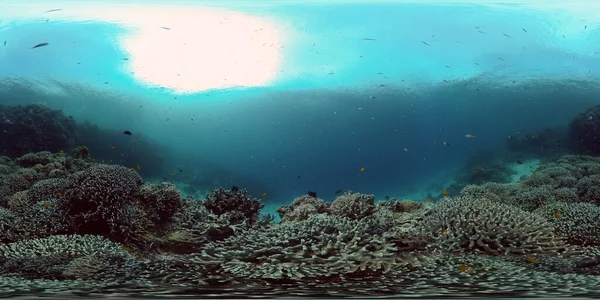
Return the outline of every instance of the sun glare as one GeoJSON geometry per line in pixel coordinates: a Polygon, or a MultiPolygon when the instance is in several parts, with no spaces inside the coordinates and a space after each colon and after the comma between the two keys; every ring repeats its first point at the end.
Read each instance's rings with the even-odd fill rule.
{"type": "Polygon", "coordinates": [[[188,93],[217,88],[262,86],[269,83],[276,75],[281,58],[280,51],[282,47],[278,33],[274,26],[258,18],[238,13],[228,13],[211,10],[199,10],[186,12],[180,10],[168,13],[171,17],[157,24],[152,15],[148,15],[148,22],[133,33],[120,37],[122,46],[129,54],[130,70],[135,78],[150,85],[168,88],[180,93],[188,93]]]}
{"type": "Polygon", "coordinates": [[[106,22],[117,24],[125,29],[127,33],[115,38],[119,46],[127,53],[126,72],[144,84],[171,89],[177,93],[192,93],[210,89],[234,87],[248,87],[265,85],[274,80],[281,62],[281,52],[283,41],[282,26],[273,20],[226,9],[180,5],[175,1],[164,4],[151,3],[142,5],[129,2],[110,2],[102,4],[84,1],[78,2],[53,3],[51,8],[62,8],[50,10],[51,15],[45,16],[39,7],[50,7],[36,3],[10,1],[10,3],[1,5],[3,10],[0,14],[14,20],[38,20],[41,13],[44,18],[50,17],[54,20],[93,22],[106,22]]]}

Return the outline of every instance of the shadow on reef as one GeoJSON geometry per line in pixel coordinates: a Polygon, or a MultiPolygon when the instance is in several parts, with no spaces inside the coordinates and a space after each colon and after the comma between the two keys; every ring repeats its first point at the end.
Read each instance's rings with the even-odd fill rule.
{"type": "Polygon", "coordinates": [[[134,136],[128,136],[119,131],[102,129],[88,122],[78,125],[72,117],[67,117],[62,111],[53,109],[42,105],[33,104],[25,106],[0,106],[0,154],[13,158],[21,156],[27,153],[43,151],[58,152],[68,152],[72,149],[79,146],[85,146],[93,152],[96,159],[113,163],[117,163],[136,168],[142,175],[161,177],[165,174],[164,168],[165,162],[165,150],[155,142],[148,139],[141,134],[134,136]]]}
{"type": "Polygon", "coordinates": [[[27,154],[14,160],[5,157],[0,160],[0,290],[7,287],[25,292],[32,289],[62,293],[101,292],[212,293],[258,291],[271,295],[306,295],[312,291],[331,296],[340,293],[359,295],[435,292],[457,295],[464,292],[488,294],[535,295],[600,295],[600,273],[600,158],[567,155],[546,164],[519,183],[468,185],[457,196],[447,197],[436,203],[390,200],[376,202],[374,196],[347,191],[328,204],[313,193],[296,198],[291,204],[277,209],[282,221],[274,225],[272,216],[261,215],[262,202],[247,195],[245,189],[216,189],[204,199],[182,198],[174,185],[169,183],[145,183],[136,171],[122,166],[101,164],[59,153],[41,152],[27,154]]]}
{"type": "Polygon", "coordinates": [[[87,121],[82,124],[78,124],[76,128],[76,140],[78,145],[84,145],[90,149],[97,161],[108,163],[113,163],[135,168],[142,176],[161,178],[168,173],[165,169],[166,161],[165,157],[167,152],[162,146],[146,137],[143,133],[137,133],[132,136],[123,134],[124,131],[103,129],[87,121]]]}

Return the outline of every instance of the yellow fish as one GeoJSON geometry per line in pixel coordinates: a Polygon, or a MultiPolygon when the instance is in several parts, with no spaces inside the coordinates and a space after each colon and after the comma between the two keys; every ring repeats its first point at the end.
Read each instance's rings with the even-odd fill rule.
{"type": "Polygon", "coordinates": [[[113,146],[112,145],[111,150],[115,149],[115,146],[113,146]]]}
{"type": "Polygon", "coordinates": [[[267,197],[268,194],[266,192],[262,194],[261,197],[263,198],[267,197]]]}
{"type": "Polygon", "coordinates": [[[441,194],[444,195],[448,195],[449,193],[449,191],[448,190],[445,190],[441,191],[441,194]]]}
{"type": "Polygon", "coordinates": [[[137,164],[137,169],[140,170],[141,170],[141,168],[139,164],[137,164]]]}
{"type": "Polygon", "coordinates": [[[466,134],[465,137],[467,138],[471,138],[472,139],[476,138],[476,136],[472,134],[466,134]]]}
{"type": "Polygon", "coordinates": [[[359,172],[364,172],[365,170],[365,168],[363,167],[359,169],[359,172]]]}

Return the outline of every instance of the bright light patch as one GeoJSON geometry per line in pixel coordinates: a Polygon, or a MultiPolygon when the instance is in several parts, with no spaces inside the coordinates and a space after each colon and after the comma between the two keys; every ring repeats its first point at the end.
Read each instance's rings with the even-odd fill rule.
{"type": "Polygon", "coordinates": [[[45,2],[31,2],[11,1],[1,5],[0,17],[5,17],[11,21],[39,21],[40,17],[45,18],[50,17],[55,20],[94,22],[94,21],[115,23],[130,31],[123,36],[115,37],[120,46],[128,53],[127,73],[131,72],[135,79],[149,85],[169,88],[178,93],[190,93],[217,88],[263,86],[275,79],[282,59],[280,54],[283,42],[282,28],[273,21],[239,12],[222,9],[200,7],[174,1],[167,4],[150,3],[142,5],[126,2],[110,2],[99,4],[85,1],[77,2],[53,3],[51,7],[45,2]],[[42,12],[47,8],[65,8],[46,14],[42,12]]]}
{"type": "Polygon", "coordinates": [[[130,61],[131,70],[136,78],[148,84],[170,88],[182,94],[216,88],[225,88],[237,86],[245,87],[266,85],[275,77],[281,60],[279,39],[273,26],[257,18],[241,14],[226,13],[210,10],[200,10],[185,12],[179,11],[165,13],[172,17],[159,23],[153,20],[152,25],[144,26],[132,35],[120,38],[123,48],[130,53],[130,61]],[[166,28],[161,28],[158,24],[166,28]]]}

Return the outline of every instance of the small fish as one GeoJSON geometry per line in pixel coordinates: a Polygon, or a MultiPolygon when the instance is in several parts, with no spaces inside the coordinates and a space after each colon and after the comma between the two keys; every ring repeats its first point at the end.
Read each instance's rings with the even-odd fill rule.
{"type": "Polygon", "coordinates": [[[124,131],[123,134],[131,136],[132,134],[132,132],[128,131],[124,131]]]}
{"type": "Polygon", "coordinates": [[[160,28],[167,30],[172,30],[170,28],[161,26],[160,28]]]}
{"type": "Polygon", "coordinates": [[[486,34],[486,32],[479,30],[478,31],[479,33],[486,34]]]}
{"type": "Polygon", "coordinates": [[[133,249],[131,247],[123,246],[122,245],[122,250],[129,253],[133,252],[133,249]]]}
{"type": "Polygon", "coordinates": [[[426,198],[425,201],[427,203],[432,203],[432,200],[430,198],[426,198]]]}
{"type": "Polygon", "coordinates": [[[363,167],[359,169],[359,172],[364,172],[365,170],[365,168],[363,167]]]}
{"type": "Polygon", "coordinates": [[[526,33],[528,33],[526,29],[522,28],[522,30],[526,33]]]}
{"type": "Polygon", "coordinates": [[[404,152],[408,152],[409,151],[408,148],[404,148],[404,150],[403,148],[404,152]]]}
{"type": "Polygon", "coordinates": [[[561,214],[558,212],[557,211],[554,215],[556,219],[557,217],[557,219],[561,217],[561,214]]]}
{"type": "Polygon", "coordinates": [[[62,9],[50,9],[52,10],[45,11],[45,13],[54,12],[64,10],[62,9]]]}
{"type": "Polygon", "coordinates": [[[476,138],[476,136],[472,134],[466,134],[465,137],[467,138],[471,138],[472,139],[476,138]]]}
{"type": "Polygon", "coordinates": [[[467,271],[471,268],[470,267],[462,264],[458,266],[458,270],[461,271],[467,271]]]}
{"type": "Polygon", "coordinates": [[[48,203],[44,203],[40,205],[45,208],[49,208],[52,207],[52,204],[48,203]]]}
{"type": "Polygon", "coordinates": [[[440,192],[442,193],[440,194],[445,195],[449,195],[449,191],[448,190],[444,190],[440,192]]]}
{"type": "Polygon", "coordinates": [[[49,45],[49,43],[45,42],[44,43],[40,43],[32,47],[31,49],[42,47],[49,45]]]}
{"type": "Polygon", "coordinates": [[[139,164],[137,164],[136,167],[138,170],[141,170],[141,168],[139,164]]]}
{"type": "Polygon", "coordinates": [[[423,159],[424,162],[427,162],[428,160],[427,156],[426,158],[425,156],[423,159]]]}
{"type": "Polygon", "coordinates": [[[374,41],[377,39],[369,38],[363,38],[363,40],[374,41]]]}
{"type": "Polygon", "coordinates": [[[587,25],[585,25],[584,28],[584,30],[587,29],[587,25]]]}
{"type": "Polygon", "coordinates": [[[522,164],[524,163],[520,160],[517,160],[516,163],[518,164],[522,164]]]}
{"type": "Polygon", "coordinates": [[[240,190],[239,189],[237,186],[232,186],[231,190],[232,192],[236,192],[240,190]]]}
{"type": "Polygon", "coordinates": [[[312,191],[308,191],[308,196],[315,198],[317,198],[317,193],[312,191]]]}
{"type": "Polygon", "coordinates": [[[338,195],[342,193],[342,190],[341,189],[337,190],[334,194],[334,195],[338,195]]]}
{"type": "Polygon", "coordinates": [[[183,172],[181,169],[179,171],[180,173],[183,172]]]}
{"type": "Polygon", "coordinates": [[[262,194],[261,197],[262,198],[264,198],[268,196],[268,192],[267,194],[266,192],[262,194]]]}
{"type": "Polygon", "coordinates": [[[423,44],[429,47],[430,46],[427,42],[423,41],[422,42],[423,44]]]}
{"type": "Polygon", "coordinates": [[[135,171],[135,168],[131,167],[133,168],[129,168],[133,171],[135,171]]]}
{"type": "Polygon", "coordinates": [[[46,19],[45,23],[46,21],[46,24],[49,20],[50,19],[46,19]]]}
{"type": "Polygon", "coordinates": [[[449,143],[445,142],[443,142],[443,145],[449,148],[450,148],[450,147],[449,143]]]}
{"type": "Polygon", "coordinates": [[[111,150],[114,150],[115,148],[115,146],[111,146],[111,150]]]}
{"type": "Polygon", "coordinates": [[[497,57],[498,60],[504,61],[505,60],[501,57],[497,57]]]}
{"type": "Polygon", "coordinates": [[[56,196],[57,197],[59,198],[65,196],[61,193],[57,193],[56,196]]]}
{"type": "Polygon", "coordinates": [[[128,58],[122,58],[122,60],[128,61],[130,59],[128,58]]]}
{"type": "Polygon", "coordinates": [[[386,195],[384,198],[387,200],[391,199],[390,198],[390,197],[386,195]]]}
{"type": "Polygon", "coordinates": [[[503,33],[503,35],[507,37],[512,38],[510,35],[503,33]]]}
{"type": "Polygon", "coordinates": [[[527,262],[530,263],[534,264],[538,263],[538,260],[536,258],[532,257],[527,257],[527,262]]]}
{"type": "Polygon", "coordinates": [[[63,154],[64,152],[64,150],[60,150],[59,153],[63,154]]]}

